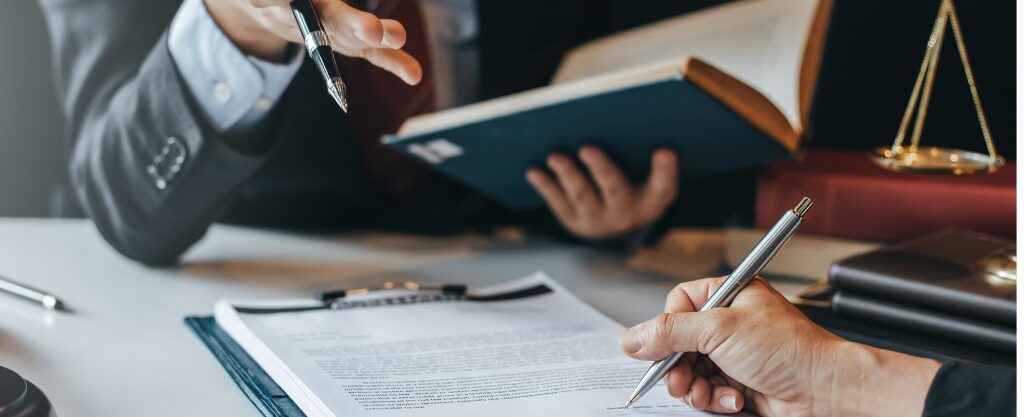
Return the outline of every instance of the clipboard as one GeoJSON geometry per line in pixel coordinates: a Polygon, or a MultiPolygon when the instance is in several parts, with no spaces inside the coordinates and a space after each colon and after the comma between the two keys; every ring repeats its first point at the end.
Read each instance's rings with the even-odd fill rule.
{"type": "MultiPolygon", "coordinates": [[[[251,314],[268,314],[294,312],[299,310],[363,308],[401,304],[463,300],[482,302],[518,299],[553,292],[550,287],[543,285],[483,296],[474,294],[461,284],[447,284],[439,286],[427,286],[408,281],[388,281],[374,288],[341,289],[315,293],[314,298],[323,304],[315,307],[260,309],[248,308],[243,310],[251,314]],[[346,297],[396,289],[408,290],[412,294],[377,299],[373,302],[349,301],[346,297]]],[[[210,351],[243,393],[265,417],[306,417],[305,413],[263,369],[260,365],[219,326],[213,316],[187,316],[184,321],[210,351]]]]}
{"type": "Polygon", "coordinates": [[[292,400],[238,344],[234,342],[226,332],[218,326],[213,316],[189,316],[184,319],[185,324],[193,331],[206,346],[241,390],[260,412],[264,417],[307,417],[292,400]]]}

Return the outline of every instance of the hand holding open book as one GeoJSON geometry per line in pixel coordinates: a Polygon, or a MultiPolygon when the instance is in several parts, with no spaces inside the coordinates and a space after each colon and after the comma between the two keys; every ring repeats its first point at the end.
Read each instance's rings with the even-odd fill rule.
{"type": "Polygon", "coordinates": [[[521,176],[528,168],[544,166],[544,159],[552,152],[573,152],[588,143],[604,149],[633,183],[639,183],[649,174],[652,151],[665,146],[677,152],[681,177],[694,177],[755,166],[790,157],[800,149],[810,111],[832,0],[749,0],[720,6],[636,29],[583,45],[568,53],[550,86],[445,111],[415,117],[404,123],[397,133],[385,138],[386,144],[508,206],[523,209],[541,204],[541,198],[521,176]]]}

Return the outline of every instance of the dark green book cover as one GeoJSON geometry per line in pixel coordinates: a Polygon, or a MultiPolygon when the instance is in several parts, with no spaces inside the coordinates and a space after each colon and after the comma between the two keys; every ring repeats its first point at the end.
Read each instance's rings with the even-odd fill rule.
{"type": "Polygon", "coordinates": [[[643,181],[649,172],[651,153],[659,147],[669,147],[679,154],[681,178],[691,178],[761,165],[791,157],[791,153],[783,146],[683,75],[681,68],[675,74],[621,88],[556,102],[419,135],[385,137],[385,143],[430,167],[512,208],[524,209],[542,205],[540,197],[524,179],[528,167],[543,167],[546,156],[555,151],[573,155],[583,144],[593,144],[605,150],[635,182],[643,181]]]}

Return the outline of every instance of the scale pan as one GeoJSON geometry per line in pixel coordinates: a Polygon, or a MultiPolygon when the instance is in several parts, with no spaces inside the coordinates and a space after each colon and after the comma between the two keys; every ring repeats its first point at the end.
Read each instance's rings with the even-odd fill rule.
{"type": "Polygon", "coordinates": [[[957,149],[937,147],[898,147],[894,155],[891,147],[879,147],[869,154],[870,158],[877,164],[884,168],[897,172],[945,175],[975,175],[992,173],[1005,166],[1005,159],[997,155],[994,160],[989,155],[957,149]]]}

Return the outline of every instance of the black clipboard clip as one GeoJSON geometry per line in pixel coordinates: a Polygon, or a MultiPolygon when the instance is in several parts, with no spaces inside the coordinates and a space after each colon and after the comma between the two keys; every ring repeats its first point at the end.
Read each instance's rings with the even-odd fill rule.
{"type": "Polygon", "coordinates": [[[447,298],[463,298],[467,296],[468,290],[468,286],[461,284],[425,285],[410,281],[387,281],[375,287],[371,287],[351,289],[338,289],[314,293],[315,298],[330,307],[337,306],[340,301],[352,296],[369,294],[374,292],[399,289],[403,289],[423,295],[428,294],[434,294],[447,298]]]}
{"type": "Polygon", "coordinates": [[[483,295],[471,292],[465,284],[425,285],[410,281],[387,281],[375,287],[348,289],[338,289],[314,293],[315,299],[323,303],[323,308],[334,309],[344,309],[358,307],[368,307],[459,300],[480,302],[499,301],[506,301],[535,296],[554,292],[551,288],[543,284],[503,293],[483,295]],[[347,300],[352,296],[371,294],[377,291],[397,290],[408,290],[411,294],[380,298],[347,300]]]}

